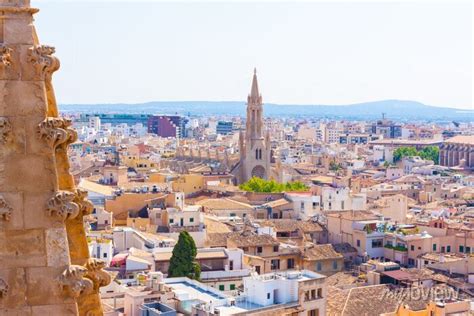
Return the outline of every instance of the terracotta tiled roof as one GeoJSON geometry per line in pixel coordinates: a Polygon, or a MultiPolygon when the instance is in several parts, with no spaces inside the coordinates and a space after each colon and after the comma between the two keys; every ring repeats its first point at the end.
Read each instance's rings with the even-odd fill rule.
{"type": "Polygon", "coordinates": [[[224,223],[220,222],[217,217],[213,217],[204,215],[204,223],[206,227],[207,234],[218,233],[227,233],[231,232],[231,231],[228,226],[224,223]]]}
{"type": "Polygon", "coordinates": [[[346,211],[340,212],[342,211],[338,211],[334,212],[328,212],[325,216],[339,218],[350,220],[374,220],[379,218],[378,216],[373,213],[369,211],[346,211]]]}
{"type": "Polygon", "coordinates": [[[254,233],[248,232],[235,232],[228,235],[228,240],[232,241],[237,247],[261,246],[272,245],[279,245],[279,242],[275,238],[270,235],[264,234],[259,235],[254,233]]]}
{"type": "Polygon", "coordinates": [[[343,290],[333,286],[328,286],[328,292],[326,310],[326,315],[329,316],[341,316],[343,311],[344,305],[346,301],[347,297],[349,293],[349,290],[343,290]]]}
{"type": "Polygon", "coordinates": [[[273,227],[276,232],[288,232],[295,231],[299,228],[298,223],[298,221],[293,219],[275,219],[273,220],[267,220],[260,222],[261,227],[262,226],[268,226],[273,227]]]}
{"type": "Polygon", "coordinates": [[[342,272],[338,272],[328,277],[327,277],[325,281],[325,284],[329,287],[335,286],[336,287],[344,287],[349,285],[353,285],[357,283],[359,279],[355,276],[349,273],[342,272]]]}
{"type": "Polygon", "coordinates": [[[322,232],[323,230],[323,229],[320,224],[317,223],[312,221],[299,221],[298,224],[299,228],[305,233],[318,232],[322,232]]]}
{"type": "Polygon", "coordinates": [[[80,183],[79,183],[78,187],[84,190],[96,193],[107,196],[114,196],[116,190],[112,187],[96,183],[92,181],[90,181],[86,179],[81,179],[80,183]]]}
{"type": "Polygon", "coordinates": [[[209,247],[226,247],[228,237],[233,233],[209,233],[207,234],[206,245],[209,247]]]}
{"type": "Polygon", "coordinates": [[[383,274],[390,277],[391,278],[401,281],[402,280],[412,280],[412,276],[411,274],[406,272],[407,271],[399,270],[394,270],[392,271],[384,271],[383,274]]]}
{"type": "Polygon", "coordinates": [[[265,220],[258,223],[262,226],[269,226],[274,228],[276,232],[290,232],[295,231],[299,229],[304,233],[320,232],[324,230],[318,223],[311,221],[304,221],[293,219],[272,219],[270,220],[265,220]]]}
{"type": "Polygon", "coordinates": [[[474,145],[474,136],[458,135],[459,136],[455,136],[446,140],[445,143],[454,143],[463,144],[474,145]]]}
{"type": "Polygon", "coordinates": [[[328,297],[328,315],[361,316],[370,316],[396,312],[401,305],[408,306],[410,310],[416,311],[425,309],[431,299],[440,293],[453,294],[454,290],[443,285],[429,288],[423,287],[419,288],[415,287],[409,288],[396,288],[389,285],[385,284],[381,285],[357,287],[350,289],[341,312],[337,305],[343,296],[344,292],[333,287],[329,287],[330,293],[328,297]],[[444,289],[447,291],[439,291],[439,287],[444,289]],[[427,291],[422,295],[420,295],[420,291],[427,291]]]}
{"type": "Polygon", "coordinates": [[[424,183],[426,182],[422,177],[415,175],[406,175],[394,180],[395,183],[424,183]]]}
{"type": "Polygon", "coordinates": [[[432,277],[434,274],[435,273],[431,270],[424,268],[420,269],[416,268],[412,268],[408,269],[403,269],[411,275],[413,279],[420,280],[432,279],[432,277]]]}
{"type": "Polygon", "coordinates": [[[332,245],[330,244],[326,244],[322,245],[316,245],[309,247],[305,248],[303,252],[303,257],[307,260],[319,260],[338,259],[343,258],[343,256],[335,251],[332,245]]]}
{"type": "Polygon", "coordinates": [[[284,206],[290,206],[293,204],[287,200],[283,198],[279,199],[278,199],[274,201],[273,201],[263,204],[263,206],[272,207],[272,208],[284,206]]]}
{"type": "Polygon", "coordinates": [[[396,311],[399,305],[396,298],[385,294],[390,291],[390,287],[387,285],[377,285],[373,286],[367,286],[350,289],[345,301],[344,306],[340,315],[349,316],[368,316],[379,315],[385,313],[391,313],[396,311]]]}
{"type": "Polygon", "coordinates": [[[336,252],[344,254],[345,253],[352,253],[357,252],[357,249],[348,243],[340,243],[338,244],[334,244],[333,246],[336,252]]]}
{"type": "MultiPolygon", "coordinates": [[[[196,257],[197,260],[206,259],[222,259],[227,258],[227,254],[223,251],[225,250],[215,249],[212,251],[201,251],[198,249],[196,257]]],[[[165,252],[155,252],[153,255],[155,261],[168,261],[171,259],[172,255],[172,250],[165,252]]]]}
{"type": "Polygon", "coordinates": [[[227,198],[221,198],[219,199],[209,199],[198,201],[197,200],[196,204],[201,205],[207,208],[215,210],[253,210],[253,207],[249,204],[237,201],[227,198]]]}

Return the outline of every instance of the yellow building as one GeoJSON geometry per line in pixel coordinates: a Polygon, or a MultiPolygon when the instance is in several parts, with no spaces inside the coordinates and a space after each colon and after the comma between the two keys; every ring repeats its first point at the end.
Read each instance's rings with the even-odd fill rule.
{"type": "Polygon", "coordinates": [[[136,229],[140,231],[146,231],[150,224],[150,220],[149,218],[133,217],[127,217],[126,226],[129,227],[136,229]]]}
{"type": "Polygon", "coordinates": [[[384,314],[384,316],[435,316],[458,315],[464,315],[468,316],[470,313],[470,304],[468,300],[452,300],[454,301],[442,302],[435,302],[431,301],[425,308],[419,309],[412,308],[406,304],[401,304],[396,312],[392,314],[384,314]]]}
{"type": "Polygon", "coordinates": [[[201,191],[201,190],[205,189],[205,183],[204,176],[200,174],[183,174],[179,178],[172,182],[172,188],[174,192],[182,192],[186,195],[201,191]]]}
{"type": "Polygon", "coordinates": [[[127,183],[128,181],[127,171],[127,167],[123,166],[110,165],[106,165],[103,169],[103,174],[102,181],[104,184],[111,185],[115,185],[119,186],[127,183]]]}
{"type": "Polygon", "coordinates": [[[140,173],[145,173],[153,169],[158,169],[159,167],[159,163],[151,160],[151,159],[145,157],[127,156],[127,157],[124,162],[124,165],[135,170],[140,173]]]}
{"type": "Polygon", "coordinates": [[[105,210],[112,213],[114,218],[114,223],[118,226],[127,224],[128,212],[133,211],[137,211],[148,205],[150,200],[160,197],[164,195],[163,193],[125,193],[113,199],[105,201],[105,210]]]}
{"type": "Polygon", "coordinates": [[[147,176],[146,182],[162,183],[166,183],[172,176],[168,174],[164,173],[156,172],[152,172],[151,174],[150,172],[147,176]]]}
{"type": "Polygon", "coordinates": [[[336,252],[331,244],[326,244],[322,245],[312,245],[309,247],[305,247],[302,254],[302,266],[304,269],[321,273],[327,276],[334,274],[343,270],[344,264],[344,256],[341,254],[336,252]]]}

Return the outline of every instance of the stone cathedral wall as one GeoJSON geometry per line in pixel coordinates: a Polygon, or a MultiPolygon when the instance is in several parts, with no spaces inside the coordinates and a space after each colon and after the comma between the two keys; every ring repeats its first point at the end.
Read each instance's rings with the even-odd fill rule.
{"type": "Polygon", "coordinates": [[[68,166],[67,147],[78,138],[68,119],[59,117],[52,82],[52,74],[59,69],[60,62],[54,55],[56,48],[39,43],[33,23],[33,15],[39,11],[30,7],[29,0],[0,0],[0,315],[103,315],[98,292],[100,287],[110,283],[110,276],[103,270],[104,262],[90,258],[83,223],[83,216],[90,214],[93,206],[86,198],[86,193],[76,189],[68,166]]]}

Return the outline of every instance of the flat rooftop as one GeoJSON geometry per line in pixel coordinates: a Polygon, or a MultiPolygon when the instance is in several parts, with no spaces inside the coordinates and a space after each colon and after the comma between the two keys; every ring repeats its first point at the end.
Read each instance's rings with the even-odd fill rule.
{"type": "Polygon", "coordinates": [[[417,140],[397,139],[378,139],[380,140],[375,140],[368,143],[375,145],[381,144],[379,145],[431,145],[440,144],[444,141],[440,139],[421,139],[417,140]]]}
{"type": "Polygon", "coordinates": [[[259,275],[253,275],[249,277],[255,280],[268,281],[272,280],[279,279],[298,280],[299,282],[303,281],[326,278],[326,276],[312,271],[306,270],[301,270],[299,271],[287,271],[275,272],[259,275]]]}
{"type": "Polygon", "coordinates": [[[474,145],[474,136],[472,135],[457,135],[459,136],[455,136],[446,140],[445,143],[453,143],[469,145],[474,145]]]}
{"type": "Polygon", "coordinates": [[[220,315],[233,315],[239,313],[244,313],[253,310],[264,308],[263,306],[252,303],[244,299],[245,300],[236,300],[234,306],[222,306],[218,307],[218,309],[220,313],[220,315]]]}
{"type": "Polygon", "coordinates": [[[209,303],[219,300],[228,298],[227,295],[217,290],[205,285],[198,282],[194,282],[186,278],[166,278],[165,281],[166,285],[173,289],[179,300],[185,301],[190,300],[198,300],[202,302],[209,303]]]}

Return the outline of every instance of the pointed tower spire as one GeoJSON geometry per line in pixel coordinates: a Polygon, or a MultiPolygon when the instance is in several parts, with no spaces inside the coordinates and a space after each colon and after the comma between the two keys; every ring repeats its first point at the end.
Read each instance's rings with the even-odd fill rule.
{"type": "Polygon", "coordinates": [[[255,100],[258,100],[259,96],[260,96],[258,88],[257,73],[256,68],[254,68],[254,73],[252,82],[251,91],[250,97],[255,100]]]}

